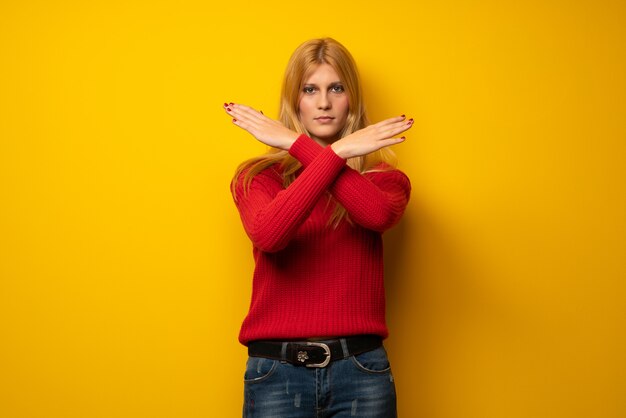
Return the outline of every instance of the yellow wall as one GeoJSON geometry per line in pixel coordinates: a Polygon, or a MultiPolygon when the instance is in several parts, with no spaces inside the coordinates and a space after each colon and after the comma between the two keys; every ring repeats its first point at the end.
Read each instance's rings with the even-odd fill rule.
{"type": "Polygon", "coordinates": [[[389,350],[396,377],[401,417],[456,418],[614,418],[626,416],[626,121],[626,4],[620,1],[442,2],[400,0],[377,5],[360,2],[313,3],[270,0],[261,2],[153,1],[4,1],[0,6],[0,418],[160,418],[239,417],[245,352],[236,337],[249,302],[252,253],[227,188],[236,163],[265,149],[223,116],[223,101],[243,101],[276,117],[279,85],[289,54],[302,40],[331,35],[351,49],[361,69],[372,120],[405,113],[417,120],[405,143],[396,147],[402,167],[413,181],[413,197],[402,224],[387,234],[389,350]]]}

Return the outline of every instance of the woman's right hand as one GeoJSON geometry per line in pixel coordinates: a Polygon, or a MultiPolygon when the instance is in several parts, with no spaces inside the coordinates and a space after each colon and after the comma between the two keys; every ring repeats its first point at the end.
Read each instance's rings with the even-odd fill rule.
{"type": "Polygon", "coordinates": [[[299,136],[299,134],[287,128],[278,121],[269,118],[262,113],[248,106],[232,103],[224,103],[224,108],[227,114],[233,118],[233,123],[237,126],[247,131],[255,137],[259,141],[269,146],[285,150],[289,150],[291,146],[299,136]]]}
{"type": "Polygon", "coordinates": [[[404,142],[405,137],[395,138],[395,136],[410,129],[414,123],[412,118],[407,121],[404,115],[388,119],[359,130],[338,140],[331,145],[334,152],[339,156],[345,159],[365,155],[378,150],[382,148],[404,142]]]}

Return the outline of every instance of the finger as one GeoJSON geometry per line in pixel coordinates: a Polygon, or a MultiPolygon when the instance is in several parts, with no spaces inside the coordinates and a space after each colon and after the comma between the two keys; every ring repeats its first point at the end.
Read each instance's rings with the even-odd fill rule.
{"type": "Polygon", "coordinates": [[[234,105],[230,106],[233,110],[238,112],[242,115],[245,115],[251,118],[255,118],[259,120],[263,120],[267,118],[263,115],[262,111],[258,111],[251,107],[244,105],[236,104],[232,104],[234,105]]]}
{"type": "Polygon", "coordinates": [[[397,123],[404,121],[407,117],[403,114],[404,115],[397,116],[383,120],[374,125],[374,126],[383,127],[397,123]]]}
{"type": "Polygon", "coordinates": [[[251,133],[255,128],[257,124],[253,117],[253,113],[249,110],[253,109],[244,105],[236,105],[233,103],[224,103],[224,109],[228,115],[232,117],[232,122],[237,126],[251,133]]]}
{"type": "Polygon", "coordinates": [[[232,118],[233,117],[240,117],[240,115],[235,113],[232,108],[224,108],[225,113],[232,118]]]}
{"type": "Polygon", "coordinates": [[[231,106],[225,109],[225,110],[232,118],[252,124],[257,124],[260,122],[254,118],[251,114],[243,109],[236,107],[231,106]]]}
{"type": "Polygon", "coordinates": [[[389,122],[390,121],[394,120],[386,125],[384,125],[388,128],[394,128],[405,125],[411,125],[415,122],[413,118],[408,119],[407,121],[405,117],[404,117],[400,119],[396,118],[389,119],[389,122]]]}
{"type": "Polygon", "coordinates": [[[393,117],[386,120],[387,121],[391,122],[389,123],[394,123],[406,120],[406,115],[402,114],[403,115],[393,117]]]}
{"type": "Polygon", "coordinates": [[[232,123],[240,128],[244,129],[245,130],[254,136],[256,136],[255,134],[257,130],[255,124],[250,122],[249,120],[243,119],[239,119],[235,117],[235,118],[232,119],[232,123]]]}
{"type": "MultiPolygon", "coordinates": [[[[272,124],[276,124],[277,122],[266,117],[263,119],[256,117],[254,113],[250,113],[247,109],[241,109],[231,108],[230,114],[233,118],[232,122],[237,126],[247,131],[254,136],[258,138],[258,135],[270,128],[272,124]]],[[[263,115],[254,111],[258,117],[263,115]]]]}
{"type": "Polygon", "coordinates": [[[412,122],[410,123],[404,121],[400,121],[386,126],[380,127],[374,132],[371,138],[377,141],[380,141],[390,139],[406,131],[412,127],[412,122]]]}
{"type": "Polygon", "coordinates": [[[406,115],[401,115],[399,116],[393,117],[382,121],[374,125],[370,125],[367,129],[371,130],[378,139],[382,139],[391,137],[405,130],[407,124],[412,124],[414,119],[410,119],[410,123],[406,121],[406,115]]]}
{"type": "Polygon", "coordinates": [[[391,146],[404,142],[407,139],[403,136],[404,137],[398,137],[390,138],[378,141],[375,144],[368,152],[372,152],[391,146]]]}
{"type": "Polygon", "coordinates": [[[382,146],[378,149],[398,144],[406,141],[406,136],[401,136],[403,137],[395,137],[386,139],[379,142],[380,143],[378,144],[382,146]]]}
{"type": "Polygon", "coordinates": [[[236,119],[244,121],[250,124],[250,127],[255,127],[259,129],[264,126],[272,124],[273,120],[265,116],[260,112],[253,109],[247,106],[241,105],[233,105],[226,109],[229,114],[236,119]]]}
{"type": "Polygon", "coordinates": [[[408,121],[402,121],[396,122],[388,126],[386,126],[383,132],[383,136],[387,138],[392,137],[406,131],[412,127],[414,122],[412,118],[408,121]]]}

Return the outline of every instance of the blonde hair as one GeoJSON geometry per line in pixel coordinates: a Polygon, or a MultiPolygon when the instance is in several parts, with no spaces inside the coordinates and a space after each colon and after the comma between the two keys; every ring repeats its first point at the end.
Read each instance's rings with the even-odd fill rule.
{"type": "MultiPolygon", "coordinates": [[[[349,109],[345,125],[339,137],[346,136],[369,125],[363,100],[361,85],[357,67],[350,53],[342,44],[331,38],[308,40],[296,48],[289,61],[284,75],[280,100],[279,121],[288,128],[298,133],[303,133],[310,136],[298,117],[300,96],[304,83],[319,64],[328,64],[337,72],[348,96],[349,109]]],[[[296,173],[302,164],[283,149],[270,148],[266,153],[243,162],[237,169],[231,183],[231,189],[236,199],[235,188],[241,174],[245,171],[243,178],[243,188],[245,193],[255,175],[275,164],[279,164],[282,172],[284,188],[294,181],[296,173]]],[[[383,148],[367,155],[348,159],[346,164],[360,173],[390,169],[394,167],[396,162],[395,155],[389,148],[383,148]]],[[[337,226],[342,219],[350,221],[346,210],[338,202],[328,223],[337,226]]]]}

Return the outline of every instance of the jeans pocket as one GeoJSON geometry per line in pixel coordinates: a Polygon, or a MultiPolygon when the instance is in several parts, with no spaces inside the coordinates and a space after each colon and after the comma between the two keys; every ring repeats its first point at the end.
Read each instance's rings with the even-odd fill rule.
{"type": "Polygon", "coordinates": [[[382,347],[363,353],[351,357],[351,359],[358,369],[368,373],[373,373],[380,374],[390,372],[390,364],[387,355],[386,350],[382,347]]]}
{"type": "Polygon", "coordinates": [[[244,383],[254,383],[263,381],[273,374],[279,363],[279,361],[260,357],[252,357],[250,356],[247,361],[244,377],[244,383]]]}

